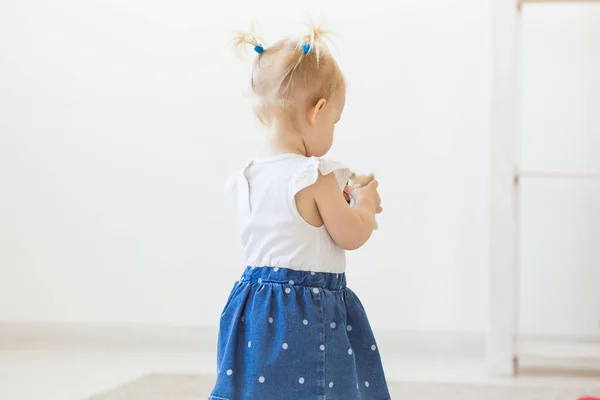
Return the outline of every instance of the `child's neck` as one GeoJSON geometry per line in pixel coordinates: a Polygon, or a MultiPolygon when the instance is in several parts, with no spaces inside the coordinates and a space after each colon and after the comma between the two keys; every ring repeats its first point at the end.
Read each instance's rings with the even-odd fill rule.
{"type": "Polygon", "coordinates": [[[267,139],[263,151],[264,155],[276,155],[290,153],[306,156],[306,150],[301,135],[291,130],[275,126],[267,131],[267,139]]]}

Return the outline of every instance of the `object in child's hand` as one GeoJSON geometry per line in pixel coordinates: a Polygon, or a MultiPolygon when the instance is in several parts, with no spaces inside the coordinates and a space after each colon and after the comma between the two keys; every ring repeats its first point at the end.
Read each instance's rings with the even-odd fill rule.
{"type": "MultiPolygon", "coordinates": [[[[349,179],[349,185],[350,185],[357,187],[362,187],[367,185],[372,181],[376,178],[375,177],[374,173],[368,174],[370,175],[359,175],[354,172],[351,172],[349,179]]],[[[378,225],[376,220],[374,220],[374,229],[376,230],[378,229],[378,225]]]]}
{"type": "Polygon", "coordinates": [[[354,172],[351,172],[350,175],[349,179],[353,186],[362,187],[367,185],[372,181],[376,178],[375,177],[374,173],[372,173],[368,175],[359,175],[354,172]]]}

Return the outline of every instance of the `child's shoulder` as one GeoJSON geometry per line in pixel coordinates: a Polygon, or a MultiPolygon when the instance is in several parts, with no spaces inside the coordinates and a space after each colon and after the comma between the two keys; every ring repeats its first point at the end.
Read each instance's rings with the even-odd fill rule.
{"type": "Polygon", "coordinates": [[[227,182],[226,186],[230,187],[241,179],[245,181],[254,174],[268,174],[287,175],[291,181],[292,189],[295,194],[301,190],[316,183],[320,175],[327,176],[333,173],[341,189],[345,188],[350,176],[350,170],[345,164],[331,159],[320,157],[310,157],[294,154],[281,154],[281,155],[251,159],[241,168],[236,171],[227,182]]]}
{"type": "Polygon", "coordinates": [[[349,180],[350,172],[349,168],[344,164],[335,160],[318,157],[307,157],[304,163],[298,171],[294,178],[294,192],[297,192],[305,188],[314,184],[318,179],[320,175],[326,176],[332,174],[334,175],[340,188],[343,189],[349,180]]]}

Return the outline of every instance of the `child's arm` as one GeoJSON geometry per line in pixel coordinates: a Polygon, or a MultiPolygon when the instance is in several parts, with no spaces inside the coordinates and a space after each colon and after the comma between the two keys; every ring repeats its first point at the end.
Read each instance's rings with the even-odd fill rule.
{"type": "Polygon", "coordinates": [[[355,250],[365,244],[373,232],[375,214],[381,212],[380,201],[377,191],[377,181],[373,181],[368,185],[362,188],[352,190],[352,195],[356,201],[354,208],[350,207],[342,194],[334,174],[323,175],[319,174],[319,178],[313,187],[313,194],[318,210],[329,233],[334,241],[341,247],[347,250],[355,250]]]}

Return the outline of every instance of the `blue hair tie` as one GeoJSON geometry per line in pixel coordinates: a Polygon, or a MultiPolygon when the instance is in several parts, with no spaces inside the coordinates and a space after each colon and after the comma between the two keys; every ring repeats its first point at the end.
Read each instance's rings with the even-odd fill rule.
{"type": "Polygon", "coordinates": [[[254,47],[254,51],[259,54],[261,54],[264,50],[264,46],[263,48],[262,44],[260,44],[254,47]]]}
{"type": "Polygon", "coordinates": [[[302,48],[305,54],[309,54],[312,50],[311,44],[307,43],[303,45],[302,48]]]}

